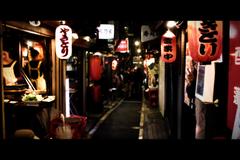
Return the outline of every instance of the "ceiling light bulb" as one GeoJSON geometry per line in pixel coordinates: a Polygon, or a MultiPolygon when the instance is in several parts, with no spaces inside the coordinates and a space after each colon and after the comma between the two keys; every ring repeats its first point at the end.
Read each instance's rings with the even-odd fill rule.
{"type": "Polygon", "coordinates": [[[32,47],[33,45],[34,44],[30,41],[27,41],[27,45],[28,47],[32,47]]]}
{"type": "Polygon", "coordinates": [[[90,41],[90,37],[89,36],[86,36],[82,38],[88,42],[90,41]]]}
{"type": "Polygon", "coordinates": [[[169,28],[174,28],[172,27],[176,26],[176,22],[174,21],[168,21],[167,24],[168,29],[169,28]]]}
{"type": "Polygon", "coordinates": [[[74,39],[78,39],[78,34],[76,33],[72,33],[72,36],[74,39]]]}

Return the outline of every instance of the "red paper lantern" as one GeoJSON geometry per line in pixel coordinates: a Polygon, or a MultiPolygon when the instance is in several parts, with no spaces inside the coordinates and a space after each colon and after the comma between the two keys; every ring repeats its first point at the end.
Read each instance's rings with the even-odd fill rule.
{"type": "Polygon", "coordinates": [[[100,80],[103,69],[103,67],[102,60],[100,56],[94,56],[96,55],[92,56],[91,55],[89,65],[90,75],[90,79],[95,81],[100,80]]]}
{"type": "Polygon", "coordinates": [[[161,60],[164,62],[170,63],[175,61],[176,59],[176,36],[169,30],[162,36],[161,43],[161,60]]]}
{"type": "Polygon", "coordinates": [[[101,86],[99,85],[93,85],[91,89],[92,89],[92,95],[94,103],[100,103],[102,99],[101,98],[101,86]]]}
{"type": "Polygon", "coordinates": [[[208,62],[219,59],[222,53],[222,34],[223,36],[222,29],[222,21],[217,21],[207,20],[205,21],[189,21],[188,24],[188,42],[189,46],[190,54],[193,59],[194,60],[200,62],[208,62]]]}
{"type": "Polygon", "coordinates": [[[126,53],[124,52],[129,52],[129,42],[127,37],[125,40],[121,40],[115,51],[115,52],[126,53]]]}

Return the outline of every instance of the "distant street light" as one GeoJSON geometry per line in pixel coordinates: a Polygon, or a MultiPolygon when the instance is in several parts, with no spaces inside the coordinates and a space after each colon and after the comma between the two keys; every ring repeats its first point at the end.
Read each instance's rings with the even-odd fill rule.
{"type": "Polygon", "coordinates": [[[141,49],[137,49],[137,53],[141,53],[141,49]]]}
{"type": "Polygon", "coordinates": [[[138,40],[134,42],[135,46],[139,46],[140,44],[140,42],[138,40]]]}

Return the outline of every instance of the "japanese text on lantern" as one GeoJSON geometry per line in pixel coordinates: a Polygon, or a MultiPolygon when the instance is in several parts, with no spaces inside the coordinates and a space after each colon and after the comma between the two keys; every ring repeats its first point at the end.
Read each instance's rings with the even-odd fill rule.
{"type": "Polygon", "coordinates": [[[176,38],[174,34],[169,30],[162,36],[161,45],[161,59],[162,61],[170,63],[171,62],[175,61],[176,57],[176,38]]]}
{"type": "Polygon", "coordinates": [[[235,115],[235,119],[233,129],[232,135],[232,139],[240,139],[240,87],[236,86],[234,86],[234,99],[233,103],[237,105],[237,111],[235,115]]]}
{"type": "Polygon", "coordinates": [[[61,46],[62,47],[61,52],[63,55],[64,56],[66,56],[68,53],[68,48],[69,40],[68,42],[67,32],[70,30],[66,28],[61,28],[60,34],[61,33],[62,33],[62,37],[60,39],[62,43],[61,46]]]}
{"type": "Polygon", "coordinates": [[[234,86],[234,102],[232,102],[238,106],[240,106],[240,87],[234,86]]]}
{"type": "Polygon", "coordinates": [[[199,24],[201,24],[201,28],[200,26],[199,30],[201,34],[201,35],[199,39],[200,43],[200,49],[199,51],[201,55],[205,55],[206,53],[205,49],[207,48],[207,45],[211,46],[211,52],[210,56],[214,56],[216,52],[217,44],[217,40],[216,35],[218,35],[218,31],[216,29],[217,26],[216,21],[203,21],[203,22],[199,24]]]}
{"type": "Polygon", "coordinates": [[[172,38],[164,38],[164,41],[163,39],[165,45],[164,45],[164,49],[165,55],[164,53],[164,58],[168,60],[172,58],[173,57],[172,50],[172,38]]]}
{"type": "Polygon", "coordinates": [[[216,60],[217,60],[221,57],[222,51],[222,47],[223,27],[223,22],[221,21],[205,20],[203,21],[189,21],[188,24],[188,40],[190,55],[193,59],[194,61],[201,62],[210,62],[216,60]]]}
{"type": "Polygon", "coordinates": [[[71,28],[65,25],[61,25],[57,27],[56,30],[55,37],[56,35],[56,53],[58,57],[58,58],[62,59],[66,59],[70,57],[72,53],[72,32],[71,28]]]}
{"type": "Polygon", "coordinates": [[[236,47],[235,50],[235,65],[240,65],[240,47],[236,47]]]}

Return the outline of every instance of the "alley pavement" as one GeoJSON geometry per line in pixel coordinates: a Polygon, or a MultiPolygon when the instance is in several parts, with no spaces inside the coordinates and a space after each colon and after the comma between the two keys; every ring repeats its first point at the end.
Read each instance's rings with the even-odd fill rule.
{"type": "Polygon", "coordinates": [[[157,106],[151,106],[147,99],[143,97],[141,101],[134,101],[134,99],[129,99],[117,98],[113,101],[104,104],[104,112],[97,114],[88,114],[88,121],[86,129],[87,134],[86,139],[106,139],[104,138],[113,139],[168,139],[169,135],[169,130],[167,125],[157,106]]]}

